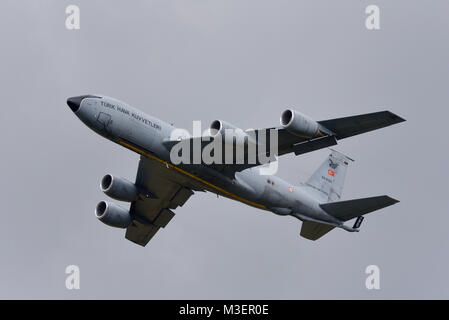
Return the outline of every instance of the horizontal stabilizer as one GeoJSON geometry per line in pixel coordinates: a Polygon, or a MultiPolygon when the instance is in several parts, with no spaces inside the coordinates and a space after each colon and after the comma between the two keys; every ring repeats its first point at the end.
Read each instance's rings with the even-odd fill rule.
{"type": "Polygon", "coordinates": [[[378,196],[374,197],[351,200],[335,202],[320,204],[320,206],[325,212],[334,217],[342,221],[347,221],[360,216],[383,208],[394,204],[400,202],[388,196],[384,195],[385,196],[378,196]]]}
{"type": "Polygon", "coordinates": [[[330,231],[336,227],[333,226],[319,223],[311,221],[303,221],[300,235],[305,238],[311,240],[316,240],[320,238],[326,234],[330,231]]]}
{"type": "Polygon", "coordinates": [[[359,115],[328,120],[318,121],[318,123],[334,133],[338,139],[341,139],[360,134],[385,127],[405,121],[404,119],[389,111],[382,111],[373,113],[359,115]]]}

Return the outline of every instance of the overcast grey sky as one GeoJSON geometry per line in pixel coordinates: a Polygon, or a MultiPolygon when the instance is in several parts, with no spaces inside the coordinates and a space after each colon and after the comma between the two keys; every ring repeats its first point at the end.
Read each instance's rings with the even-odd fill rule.
{"type": "MultiPolygon", "coordinates": [[[[266,298],[270,299],[337,298],[449,298],[448,256],[449,242],[448,226],[447,129],[449,89],[448,1],[376,0],[331,1],[229,1],[99,1],[31,1],[4,0],[0,2],[1,70],[0,74],[1,98],[0,119],[1,149],[0,298],[146,298],[150,299],[191,298],[266,298]],[[95,92],[118,98],[156,117],[190,130],[193,120],[210,121],[220,118],[243,128],[278,125],[280,113],[289,106],[319,120],[388,109],[408,120],[402,124],[341,141],[337,149],[355,159],[347,174],[343,199],[387,194],[402,201],[398,204],[367,216],[359,234],[336,229],[315,243],[299,237],[300,222],[294,218],[278,216],[209,194],[197,194],[176,211],[176,217],[144,249],[124,239],[123,230],[106,227],[93,216],[96,203],[106,198],[99,189],[99,181],[106,172],[134,179],[139,156],[96,135],[75,117],[65,103],[67,97],[95,92]],[[70,4],[80,5],[82,29],[72,32],[65,28],[65,7],[70,4]],[[369,32],[365,27],[365,7],[371,3],[380,6],[381,30],[369,32]],[[381,290],[370,291],[365,288],[365,268],[372,263],[380,267],[381,290]],[[77,264],[81,271],[81,290],[65,289],[65,266],[77,264]]],[[[306,179],[328,155],[328,149],[305,155],[281,157],[278,175],[294,184],[306,179]]]]}

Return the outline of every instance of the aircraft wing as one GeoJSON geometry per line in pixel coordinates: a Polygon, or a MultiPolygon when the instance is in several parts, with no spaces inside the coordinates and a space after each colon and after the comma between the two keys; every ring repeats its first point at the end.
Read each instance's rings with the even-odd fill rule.
{"type": "Polygon", "coordinates": [[[319,125],[325,128],[330,134],[320,137],[312,139],[308,139],[296,136],[283,128],[275,128],[278,132],[278,155],[293,153],[297,155],[336,145],[338,140],[375,130],[405,121],[404,119],[389,111],[381,111],[372,113],[333,119],[327,120],[317,121],[319,125]]]}
{"type": "MultiPolygon", "coordinates": [[[[269,130],[276,130],[278,137],[278,153],[275,155],[279,156],[290,153],[298,155],[329,147],[336,145],[338,140],[375,130],[405,121],[404,119],[389,111],[382,111],[371,113],[320,121],[317,121],[320,126],[324,127],[328,134],[313,139],[309,139],[294,135],[287,130],[281,127],[254,130],[257,136],[261,131],[265,131],[264,136],[269,137],[269,130]]],[[[234,171],[240,171],[259,164],[234,164],[234,171]]],[[[270,148],[266,148],[268,152],[270,148]]],[[[267,154],[271,158],[271,155],[267,154]]]]}
{"type": "MultiPolygon", "coordinates": [[[[405,120],[389,111],[381,111],[372,113],[320,121],[317,121],[326,134],[322,136],[310,139],[298,136],[281,127],[277,127],[247,130],[247,134],[252,134],[256,137],[262,136],[266,137],[266,147],[257,151],[258,156],[264,153],[266,157],[273,161],[275,160],[275,156],[279,156],[290,153],[298,155],[333,146],[337,144],[337,140],[364,133],[405,121],[405,120]],[[275,130],[277,133],[277,154],[270,154],[270,130],[275,130]]],[[[223,157],[222,164],[211,164],[210,166],[217,170],[231,175],[236,172],[252,167],[260,165],[259,161],[251,163],[248,161],[247,150],[245,148],[245,157],[243,163],[238,163],[226,164],[223,157]]],[[[164,144],[169,150],[179,141],[165,141],[164,144]]],[[[190,138],[190,145],[192,146],[196,138],[190,138]]],[[[209,139],[207,142],[201,142],[202,148],[209,143],[209,139]]],[[[234,147],[234,158],[235,156],[235,144],[234,147]]],[[[191,157],[194,152],[190,152],[191,157]]]]}
{"type": "Polygon", "coordinates": [[[193,193],[192,189],[196,189],[187,178],[180,175],[174,170],[166,167],[164,164],[153,159],[141,156],[135,183],[137,187],[146,191],[147,196],[140,198],[131,204],[130,214],[133,220],[126,230],[126,238],[131,241],[142,246],[147,244],[160,228],[164,228],[168,224],[175,214],[172,210],[184,204],[193,193]]]}

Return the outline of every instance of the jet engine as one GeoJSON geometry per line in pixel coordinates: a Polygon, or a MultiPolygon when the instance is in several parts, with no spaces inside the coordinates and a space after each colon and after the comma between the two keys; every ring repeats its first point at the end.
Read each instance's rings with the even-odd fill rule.
{"type": "Polygon", "coordinates": [[[297,111],[289,109],[286,109],[281,115],[280,121],[282,126],[288,131],[293,134],[302,137],[308,138],[312,138],[317,137],[323,135],[320,131],[320,126],[317,122],[305,115],[304,115],[297,111]]]}
{"type": "Polygon", "coordinates": [[[109,202],[101,201],[96,207],[95,214],[98,219],[104,223],[112,227],[121,228],[127,228],[131,222],[131,217],[129,211],[119,206],[109,202]]]}
{"type": "Polygon", "coordinates": [[[210,133],[212,137],[216,137],[220,135],[225,143],[232,144],[234,143],[234,138],[237,143],[242,143],[247,144],[248,138],[248,134],[241,129],[231,124],[221,120],[214,120],[210,126],[210,133]]]}
{"type": "Polygon", "coordinates": [[[105,194],[114,199],[121,201],[131,202],[137,200],[138,196],[138,191],[135,185],[131,182],[123,178],[117,177],[107,174],[102,178],[101,183],[101,189],[105,194]]]}

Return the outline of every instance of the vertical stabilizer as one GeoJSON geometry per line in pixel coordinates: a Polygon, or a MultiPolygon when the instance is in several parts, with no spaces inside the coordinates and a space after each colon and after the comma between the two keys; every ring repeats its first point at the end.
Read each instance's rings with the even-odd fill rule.
{"type": "Polygon", "coordinates": [[[348,157],[343,154],[331,149],[332,151],[328,158],[324,161],[317,171],[315,171],[305,184],[317,197],[317,198],[323,202],[334,202],[340,200],[343,188],[346,172],[349,162],[354,160],[348,157]]]}

